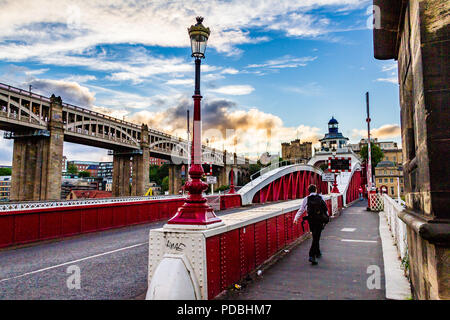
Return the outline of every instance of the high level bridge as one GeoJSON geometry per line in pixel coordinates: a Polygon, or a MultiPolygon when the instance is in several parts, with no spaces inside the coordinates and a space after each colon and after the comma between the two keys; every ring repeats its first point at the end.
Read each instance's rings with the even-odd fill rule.
{"type": "MultiPolygon", "coordinates": [[[[139,125],[66,103],[59,97],[52,96],[50,98],[4,84],[0,84],[0,130],[5,130],[5,138],[14,139],[12,184],[10,197],[11,201],[34,200],[59,200],[63,150],[63,141],[108,149],[113,156],[114,167],[113,174],[113,195],[118,196],[142,196],[148,188],[148,169],[150,156],[170,160],[174,165],[170,167],[171,187],[177,191],[182,183],[176,178],[181,168],[175,164],[187,163],[188,153],[188,141],[150,128],[145,125],[139,125]],[[129,186],[130,177],[132,182],[131,190],[129,186]]],[[[229,153],[203,146],[203,160],[214,165],[216,173],[219,177],[219,183],[226,184],[231,166],[244,167],[250,163],[248,159],[229,153]]]]}

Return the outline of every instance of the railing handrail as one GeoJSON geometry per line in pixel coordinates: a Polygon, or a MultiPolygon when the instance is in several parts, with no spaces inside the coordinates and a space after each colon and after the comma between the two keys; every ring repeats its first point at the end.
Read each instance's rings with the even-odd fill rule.
{"type": "Polygon", "coordinates": [[[300,164],[304,163],[305,164],[307,163],[307,159],[301,158],[296,158],[292,159],[289,159],[280,161],[273,163],[272,163],[268,166],[265,167],[251,175],[250,178],[251,182],[253,180],[255,176],[257,177],[261,176],[267,172],[284,166],[286,166],[282,164],[290,165],[293,164],[300,164]]]}

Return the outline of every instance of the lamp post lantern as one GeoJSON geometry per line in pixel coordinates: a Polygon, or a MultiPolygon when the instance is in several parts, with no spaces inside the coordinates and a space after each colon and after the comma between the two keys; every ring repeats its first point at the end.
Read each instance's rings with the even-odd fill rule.
{"type": "Polygon", "coordinates": [[[201,101],[202,97],[200,93],[200,73],[201,59],[205,58],[205,52],[207,43],[210,33],[210,29],[202,25],[203,17],[196,17],[197,24],[191,26],[188,30],[191,43],[192,55],[195,59],[195,89],[193,97],[194,102],[193,127],[193,135],[191,153],[191,165],[189,169],[189,175],[191,179],[186,182],[185,187],[189,194],[184,205],[180,207],[174,217],[168,221],[168,225],[190,225],[207,227],[216,223],[222,223],[222,220],[215,215],[213,209],[207,204],[206,199],[202,193],[208,189],[208,185],[201,180],[204,173],[202,165],[201,120],[201,101]]]}

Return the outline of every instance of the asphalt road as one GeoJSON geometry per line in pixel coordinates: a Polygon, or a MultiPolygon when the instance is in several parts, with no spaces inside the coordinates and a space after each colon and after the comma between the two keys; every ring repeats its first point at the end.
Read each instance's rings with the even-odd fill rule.
{"type": "MultiPolygon", "coordinates": [[[[142,298],[147,289],[148,237],[150,229],[162,227],[165,222],[146,224],[82,235],[50,242],[32,244],[32,245],[0,250],[0,299],[48,299],[129,299],[142,298]],[[79,290],[75,279],[79,269],[79,290]]],[[[232,209],[216,213],[218,216],[235,212],[240,209],[232,209]]]]}

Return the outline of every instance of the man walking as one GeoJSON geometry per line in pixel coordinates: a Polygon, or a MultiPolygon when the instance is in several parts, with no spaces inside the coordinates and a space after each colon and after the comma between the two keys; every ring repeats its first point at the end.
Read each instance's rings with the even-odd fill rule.
{"type": "Polygon", "coordinates": [[[319,245],[321,233],[324,226],[329,221],[328,214],[328,209],[324,200],[321,195],[317,194],[317,187],[312,183],[308,188],[309,196],[304,199],[300,208],[294,218],[294,223],[297,223],[301,215],[307,210],[308,215],[303,219],[308,221],[311,233],[312,233],[312,244],[309,253],[309,260],[313,265],[317,265],[318,263],[316,258],[321,258],[320,246],[319,245]]]}

